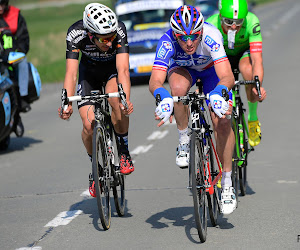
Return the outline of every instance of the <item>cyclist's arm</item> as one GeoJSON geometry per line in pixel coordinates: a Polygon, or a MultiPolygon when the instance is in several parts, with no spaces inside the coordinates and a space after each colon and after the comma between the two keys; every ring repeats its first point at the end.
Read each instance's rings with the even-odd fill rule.
{"type": "MultiPolygon", "coordinates": [[[[78,60],[76,59],[72,59],[68,58],[70,59],[66,59],[66,72],[64,82],[64,87],[67,91],[68,96],[73,96],[75,93],[76,84],[77,80],[78,68],[78,60]]],[[[71,102],[70,105],[72,105],[71,102]]]]}
{"type": "Polygon", "coordinates": [[[258,52],[254,53],[250,53],[250,55],[252,63],[252,74],[254,79],[254,76],[258,76],[261,83],[262,83],[264,75],[263,61],[262,54],[261,52],[258,52]]]}
{"type": "Polygon", "coordinates": [[[126,94],[126,98],[129,102],[130,98],[130,91],[131,85],[130,81],[129,64],[129,53],[120,53],[116,55],[116,66],[118,74],[118,82],[121,83],[122,83],[124,91],[126,94]]]}
{"type": "Polygon", "coordinates": [[[151,75],[149,83],[149,89],[152,94],[154,94],[154,91],[158,88],[162,88],[165,81],[167,74],[167,72],[166,71],[158,70],[154,70],[153,68],[151,75]]]}
{"type": "Polygon", "coordinates": [[[228,59],[218,63],[214,65],[215,69],[217,75],[220,80],[218,84],[218,85],[222,85],[226,86],[230,91],[233,88],[234,84],[234,77],[231,68],[231,66],[228,59]]]}

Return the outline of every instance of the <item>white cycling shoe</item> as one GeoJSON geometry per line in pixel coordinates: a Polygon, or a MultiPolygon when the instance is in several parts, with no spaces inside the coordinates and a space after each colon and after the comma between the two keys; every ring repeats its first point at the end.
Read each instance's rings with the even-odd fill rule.
{"type": "Polygon", "coordinates": [[[187,168],[189,164],[189,149],[190,151],[189,143],[184,143],[186,144],[179,144],[177,148],[176,160],[176,164],[181,168],[187,168]]]}
{"type": "Polygon", "coordinates": [[[221,213],[225,214],[226,215],[230,214],[236,209],[237,203],[236,198],[235,191],[233,187],[223,187],[221,191],[221,213]]]}

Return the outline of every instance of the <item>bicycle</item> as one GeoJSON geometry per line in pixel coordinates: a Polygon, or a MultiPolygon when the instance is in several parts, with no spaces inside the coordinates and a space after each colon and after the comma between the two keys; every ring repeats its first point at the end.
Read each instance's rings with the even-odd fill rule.
{"type": "Polygon", "coordinates": [[[240,189],[241,195],[244,196],[246,195],[247,181],[247,164],[248,156],[251,151],[255,151],[253,147],[249,145],[248,140],[249,136],[249,132],[245,116],[246,110],[242,101],[240,93],[240,86],[243,85],[255,84],[257,90],[260,98],[261,97],[260,86],[260,82],[258,76],[254,76],[254,80],[248,81],[238,80],[240,72],[236,69],[233,71],[235,79],[235,85],[232,90],[232,100],[233,104],[232,121],[232,125],[235,136],[235,148],[233,158],[233,177],[234,187],[238,195],[238,186],[240,189]]]}
{"type": "Polygon", "coordinates": [[[118,216],[124,216],[125,212],[125,177],[120,172],[120,168],[115,163],[119,150],[119,146],[116,140],[115,132],[111,121],[110,108],[107,98],[119,97],[124,107],[128,108],[126,100],[126,95],[121,84],[118,84],[118,92],[104,94],[104,86],[101,91],[97,90],[92,90],[90,96],[73,96],[67,97],[67,93],[66,89],[62,89],[62,109],[67,107],[68,103],[75,101],[88,100],[94,102],[94,108],[95,122],[93,132],[93,136],[92,171],[92,176],[90,176],[95,183],[98,211],[102,226],[106,230],[110,229],[111,218],[110,191],[112,188],[115,206],[118,216]]]}
{"type": "MultiPolygon", "coordinates": [[[[192,192],[194,208],[194,213],[198,234],[201,242],[205,242],[207,235],[207,211],[209,208],[209,213],[211,224],[216,227],[217,223],[218,215],[220,212],[220,189],[216,186],[222,175],[222,167],[213,142],[212,137],[213,130],[210,129],[209,118],[210,115],[205,104],[208,97],[203,94],[201,82],[197,82],[197,87],[200,92],[190,92],[185,96],[173,96],[174,102],[181,102],[185,105],[189,105],[190,113],[190,122],[189,129],[191,130],[190,149],[189,178],[189,185],[188,187],[192,192]],[[215,163],[217,163],[218,168],[217,168],[215,163]]],[[[158,94],[156,98],[156,103],[160,103],[160,97],[158,94]]]]}

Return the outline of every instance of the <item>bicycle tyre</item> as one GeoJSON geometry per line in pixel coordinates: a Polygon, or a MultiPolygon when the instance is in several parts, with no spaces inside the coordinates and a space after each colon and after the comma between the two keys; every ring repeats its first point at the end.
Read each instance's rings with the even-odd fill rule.
{"type": "Polygon", "coordinates": [[[242,165],[238,166],[239,170],[239,182],[240,192],[242,196],[244,196],[246,195],[247,183],[247,167],[248,149],[248,140],[245,127],[246,125],[243,118],[244,114],[243,112],[240,116],[240,121],[239,121],[243,130],[244,151],[240,153],[242,153],[243,163],[242,165]]]}
{"type": "MultiPolygon", "coordinates": [[[[239,186],[239,168],[237,162],[238,161],[233,161],[232,164],[232,172],[231,176],[232,180],[232,185],[235,191],[236,197],[237,206],[235,207],[238,207],[238,202],[239,186]]],[[[234,149],[234,155],[233,153],[234,158],[235,160],[237,156],[236,152],[236,149],[234,149]]]]}
{"type": "Polygon", "coordinates": [[[189,164],[191,176],[192,186],[192,190],[194,209],[194,213],[198,234],[201,242],[205,242],[207,234],[207,198],[206,191],[204,186],[203,167],[202,169],[203,163],[203,147],[200,141],[196,132],[193,132],[191,136],[190,147],[190,164],[189,164]]]}
{"type": "Polygon", "coordinates": [[[108,167],[107,147],[105,143],[106,139],[105,133],[102,126],[95,127],[93,133],[93,151],[92,158],[93,176],[95,183],[98,211],[100,219],[102,225],[104,230],[108,230],[110,228],[111,218],[110,191],[110,171],[111,167],[109,165],[108,167]]]}
{"type": "MultiPolygon", "coordinates": [[[[217,185],[214,185],[213,190],[214,188],[214,193],[212,194],[207,193],[208,204],[210,219],[212,226],[216,226],[217,224],[218,217],[219,211],[219,199],[220,195],[219,194],[219,190],[217,187],[217,185]]],[[[218,173],[215,164],[213,150],[212,146],[211,139],[210,137],[206,137],[206,141],[208,145],[209,149],[208,148],[209,158],[209,165],[211,176],[211,182],[215,179],[218,173]]]]}

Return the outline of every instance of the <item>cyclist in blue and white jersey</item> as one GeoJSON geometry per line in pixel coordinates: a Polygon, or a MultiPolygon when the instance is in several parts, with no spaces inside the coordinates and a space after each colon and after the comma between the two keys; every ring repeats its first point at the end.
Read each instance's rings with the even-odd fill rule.
{"type": "Polygon", "coordinates": [[[225,214],[231,214],[236,207],[235,189],[232,186],[231,174],[232,166],[232,158],[235,140],[230,120],[225,117],[231,114],[232,109],[228,102],[222,97],[222,89],[229,91],[234,85],[234,78],[229,61],[224,50],[222,36],[218,29],[204,21],[202,14],[195,9],[195,7],[189,5],[185,5],[178,8],[173,14],[170,19],[171,29],[166,32],[161,38],[157,46],[155,59],[149,84],[149,90],[155,96],[160,93],[161,100],[155,111],[155,119],[160,120],[158,127],[162,125],[168,120],[172,121],[173,106],[179,135],[179,145],[177,149],[176,163],[181,169],[189,165],[189,156],[188,113],[188,107],[180,103],[174,103],[171,95],[176,96],[182,96],[186,94],[199,78],[202,81],[204,94],[209,93],[211,106],[211,114],[215,135],[217,147],[217,151],[223,167],[223,173],[221,182],[222,190],[221,200],[222,202],[222,212],[225,214]],[[162,86],[167,76],[171,92],[171,94],[162,86]]]}

